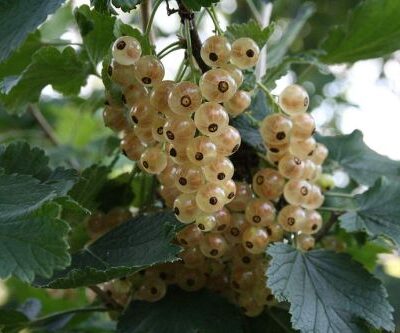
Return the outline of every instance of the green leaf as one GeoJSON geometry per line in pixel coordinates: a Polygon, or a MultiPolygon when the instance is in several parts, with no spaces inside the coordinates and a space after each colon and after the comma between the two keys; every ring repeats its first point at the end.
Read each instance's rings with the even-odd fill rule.
{"type": "Polygon", "coordinates": [[[15,113],[22,110],[29,102],[37,102],[44,87],[49,84],[58,91],[66,95],[75,95],[79,93],[80,89],[86,82],[86,78],[91,72],[90,66],[79,58],[73,48],[69,47],[65,48],[62,52],[53,47],[45,47],[36,52],[32,57],[32,62],[15,81],[12,87],[2,92],[6,95],[0,95],[0,100],[2,99],[8,110],[15,113]]]}
{"type": "Polygon", "coordinates": [[[57,272],[51,279],[45,280],[39,279],[34,282],[41,287],[63,289],[96,284],[131,274],[144,267],[159,263],[173,261],[180,250],[178,246],[171,244],[174,234],[168,226],[175,226],[180,225],[171,214],[158,213],[147,215],[141,215],[124,223],[97,240],[87,247],[72,256],[72,265],[65,270],[57,272]]]}
{"type": "Polygon", "coordinates": [[[96,65],[106,56],[114,40],[113,30],[115,21],[115,18],[107,14],[103,14],[95,10],[90,10],[89,6],[84,5],[75,10],[75,18],[80,30],[81,35],[83,40],[84,46],[92,63],[96,65]]]}
{"type": "Polygon", "coordinates": [[[191,333],[221,333],[225,332],[236,333],[242,333],[240,313],[237,308],[227,302],[228,301],[220,296],[204,290],[196,293],[190,293],[175,289],[170,289],[165,297],[160,301],[153,303],[138,301],[133,301],[119,320],[117,328],[118,333],[191,333]]]}
{"type": "Polygon", "coordinates": [[[364,319],[376,328],[383,328],[389,331],[394,331],[393,317],[391,313],[393,310],[386,298],[386,291],[379,281],[369,273],[359,264],[353,261],[348,255],[322,250],[315,250],[303,253],[289,245],[280,243],[270,246],[267,252],[272,258],[267,274],[269,286],[279,301],[287,300],[291,303],[290,308],[292,319],[293,327],[304,332],[329,332],[333,333],[354,332],[363,332],[357,327],[356,322],[358,318],[364,319]]]}
{"type": "Polygon", "coordinates": [[[211,7],[213,3],[217,3],[221,0],[182,0],[183,4],[187,7],[186,8],[196,11],[200,11],[201,7],[211,7]]]}
{"type": "Polygon", "coordinates": [[[305,2],[300,8],[295,18],[291,20],[287,27],[285,31],[282,32],[282,37],[272,45],[269,48],[268,58],[267,61],[268,67],[274,67],[281,63],[283,58],[287,52],[289,48],[298,36],[308,19],[314,14],[315,10],[315,5],[309,2],[305,2]]]}
{"type": "Polygon", "coordinates": [[[41,25],[39,29],[42,36],[44,40],[48,41],[57,40],[71,27],[74,22],[74,18],[72,10],[73,7],[72,2],[68,1],[61,7],[50,17],[41,25]]]}
{"type": "Polygon", "coordinates": [[[358,207],[354,210],[340,216],[341,226],[348,231],[352,232],[361,230],[366,231],[371,235],[384,235],[392,239],[400,246],[400,208],[399,204],[400,200],[400,181],[396,182],[384,178],[378,179],[374,186],[362,194],[355,196],[358,207]]]}
{"type": "Polygon", "coordinates": [[[379,154],[372,150],[364,143],[362,133],[357,130],[348,135],[326,136],[318,136],[318,141],[326,145],[329,150],[328,161],[343,168],[349,175],[352,178],[361,184],[369,185],[373,185],[375,181],[383,175],[389,178],[400,180],[400,162],[392,160],[385,156],[379,154]]]}
{"type": "Polygon", "coordinates": [[[366,0],[362,2],[350,13],[346,23],[333,29],[329,34],[327,38],[322,45],[322,49],[327,53],[321,59],[327,63],[331,64],[335,63],[354,62],[359,60],[380,57],[400,49],[400,20],[397,18],[400,11],[400,2],[396,0],[366,0]]]}
{"type": "Polygon", "coordinates": [[[125,12],[129,12],[142,2],[142,0],[91,0],[90,2],[92,7],[93,5],[97,11],[104,13],[107,13],[118,14],[113,10],[112,5],[113,5],[118,8],[120,8],[125,12]]]}
{"type": "Polygon", "coordinates": [[[0,62],[6,59],[11,53],[15,49],[25,40],[29,33],[33,31],[43,22],[44,22],[48,15],[54,12],[65,0],[49,0],[45,1],[39,0],[14,0],[12,1],[0,1],[0,8],[1,18],[0,23],[0,62]]]}
{"type": "Polygon", "coordinates": [[[237,24],[235,23],[228,26],[226,32],[227,37],[232,41],[239,38],[244,37],[248,37],[253,39],[258,45],[260,49],[265,45],[272,34],[274,32],[275,26],[273,23],[262,29],[259,24],[255,20],[251,19],[247,23],[237,24]]]}
{"type": "Polygon", "coordinates": [[[69,229],[68,225],[57,218],[60,211],[58,206],[54,204],[49,204],[29,215],[8,221],[2,217],[0,225],[0,278],[6,278],[13,275],[26,282],[30,282],[34,279],[35,275],[40,275],[46,277],[50,277],[55,269],[62,269],[69,265],[70,261],[66,239],[69,229]]]}
{"type": "Polygon", "coordinates": [[[279,308],[275,307],[270,307],[260,315],[254,318],[244,317],[245,326],[245,333],[290,333],[295,332],[292,328],[290,320],[290,316],[288,312],[279,308]]]}
{"type": "Polygon", "coordinates": [[[21,312],[16,310],[8,309],[3,309],[1,310],[0,311],[0,332],[9,333],[18,333],[28,322],[29,324],[29,318],[21,312]]]}
{"type": "Polygon", "coordinates": [[[136,9],[136,6],[140,4],[143,1],[141,0],[112,0],[112,3],[115,7],[120,8],[125,12],[129,12],[133,9],[136,9]]]}

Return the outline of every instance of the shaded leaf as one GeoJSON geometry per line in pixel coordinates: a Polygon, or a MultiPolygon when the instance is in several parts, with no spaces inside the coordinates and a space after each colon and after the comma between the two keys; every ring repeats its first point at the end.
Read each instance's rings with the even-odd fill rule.
{"type": "Polygon", "coordinates": [[[400,21],[398,17],[400,10],[400,2],[396,0],[365,0],[358,5],[350,14],[346,23],[340,26],[336,27],[331,31],[321,47],[326,53],[321,59],[327,63],[333,63],[354,62],[359,60],[380,57],[400,49],[400,21]]]}
{"type": "Polygon", "coordinates": [[[178,246],[171,244],[175,232],[168,231],[166,227],[171,225],[176,226],[179,224],[172,214],[160,213],[145,215],[141,215],[130,220],[117,227],[97,240],[87,247],[72,256],[72,264],[66,269],[62,271],[56,272],[52,278],[47,280],[37,279],[34,284],[42,287],[57,288],[63,289],[96,284],[131,274],[144,267],[159,263],[173,261],[176,255],[180,250],[178,246]]]}
{"type": "Polygon", "coordinates": [[[0,1],[0,8],[1,17],[0,24],[0,62],[7,58],[11,53],[15,49],[25,40],[29,33],[33,31],[46,19],[48,15],[54,12],[65,0],[49,0],[45,1],[39,0],[14,0],[12,1],[0,1]]]}
{"type": "Polygon", "coordinates": [[[119,320],[117,328],[118,333],[184,333],[196,333],[200,332],[209,333],[222,333],[226,332],[235,333],[242,333],[240,313],[237,308],[230,304],[222,297],[205,290],[194,293],[190,293],[176,289],[168,291],[167,295],[160,301],[153,303],[138,301],[133,301],[119,320]]]}
{"type": "Polygon", "coordinates": [[[371,235],[384,235],[392,239],[400,246],[400,181],[396,182],[384,178],[377,180],[374,186],[362,194],[355,196],[355,201],[359,207],[340,216],[341,226],[351,232],[363,230],[367,232],[371,235]]]}
{"type": "Polygon", "coordinates": [[[315,250],[304,253],[297,250],[290,245],[281,243],[270,246],[267,252],[272,258],[267,274],[268,278],[268,285],[277,299],[282,301],[286,300],[290,302],[290,311],[292,318],[293,327],[304,332],[328,332],[332,333],[353,332],[364,332],[356,324],[359,318],[364,319],[376,328],[383,328],[390,331],[394,330],[393,318],[391,313],[393,310],[386,298],[388,294],[380,282],[357,263],[353,261],[348,255],[322,250],[315,250]]]}
{"type": "Polygon", "coordinates": [[[348,135],[326,136],[318,136],[318,141],[326,145],[329,150],[328,161],[343,168],[349,175],[352,178],[361,184],[369,185],[373,185],[375,181],[383,175],[389,178],[400,180],[400,162],[392,160],[385,156],[379,154],[372,150],[364,143],[362,134],[358,129],[348,135]]]}
{"type": "Polygon", "coordinates": [[[287,333],[296,332],[292,328],[290,320],[290,316],[288,312],[284,310],[274,307],[270,307],[260,315],[254,318],[244,317],[243,319],[245,322],[245,333],[287,333]]]}
{"type": "Polygon", "coordinates": [[[239,24],[235,23],[228,26],[226,32],[227,37],[232,41],[239,38],[243,37],[247,37],[252,39],[259,45],[260,49],[265,45],[272,34],[274,30],[275,26],[273,23],[262,29],[259,24],[255,20],[251,19],[248,22],[239,24]]]}
{"type": "Polygon", "coordinates": [[[199,11],[201,8],[202,7],[211,7],[213,3],[217,3],[221,0],[182,0],[183,3],[187,8],[195,11],[199,11]]]}

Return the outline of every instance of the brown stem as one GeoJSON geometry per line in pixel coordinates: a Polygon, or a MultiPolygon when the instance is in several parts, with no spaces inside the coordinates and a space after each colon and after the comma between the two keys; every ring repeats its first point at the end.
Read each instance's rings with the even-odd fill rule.
{"type": "MultiPolygon", "coordinates": [[[[140,7],[141,15],[142,27],[143,31],[146,31],[150,17],[152,6],[151,0],[143,0],[141,3],[140,7]]],[[[152,31],[151,30],[148,37],[151,43],[154,39],[154,32],[152,31]]]]}
{"type": "Polygon", "coordinates": [[[332,213],[329,219],[323,226],[319,232],[317,234],[315,238],[316,243],[317,242],[319,241],[328,234],[330,230],[338,220],[338,218],[340,215],[339,213],[333,212],[332,213]]]}
{"type": "Polygon", "coordinates": [[[181,0],[177,0],[179,8],[178,12],[181,19],[183,25],[185,20],[189,21],[189,25],[190,35],[192,47],[192,53],[199,67],[203,73],[209,70],[210,68],[203,60],[201,57],[200,52],[202,44],[201,40],[198,33],[194,18],[194,14],[191,10],[187,9],[185,5],[183,4],[181,0]]]}
{"type": "Polygon", "coordinates": [[[94,292],[97,296],[105,305],[107,307],[114,310],[119,311],[123,310],[123,306],[121,305],[113,299],[111,295],[104,291],[99,287],[97,285],[94,285],[87,287],[94,292]]]}

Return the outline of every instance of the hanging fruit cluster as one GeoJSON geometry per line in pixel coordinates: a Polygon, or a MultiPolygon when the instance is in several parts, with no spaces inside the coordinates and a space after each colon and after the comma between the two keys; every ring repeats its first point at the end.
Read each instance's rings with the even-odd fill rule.
{"type": "Polygon", "coordinates": [[[125,155],[138,163],[143,171],[156,175],[160,183],[159,192],[166,206],[172,208],[178,220],[186,225],[177,235],[176,240],[183,248],[180,261],[151,267],[123,281],[116,281],[105,287],[119,299],[132,289],[134,298],[154,302],[165,296],[168,284],[176,284],[186,291],[194,291],[205,287],[221,293],[242,308],[245,314],[256,317],[266,306],[274,303],[274,298],[266,286],[265,271],[267,260],[264,253],[268,244],[285,239],[294,240],[301,249],[308,250],[314,246],[313,234],[319,230],[323,220],[316,210],[325,200],[316,182],[321,172],[321,166],[327,154],[327,149],[312,137],[316,127],[313,118],[306,112],[309,102],[307,92],[297,84],[287,87],[278,98],[282,112],[267,116],[260,124],[260,131],[268,151],[265,159],[274,167],[261,169],[254,175],[252,184],[232,180],[235,168],[229,157],[239,149],[242,140],[238,130],[229,124],[229,119],[243,113],[250,105],[251,97],[249,93],[239,89],[243,81],[242,69],[254,67],[258,61],[259,48],[251,38],[240,38],[230,44],[224,36],[212,36],[205,41],[201,49],[201,58],[211,68],[202,75],[198,84],[188,81],[177,82],[164,80],[164,68],[160,60],[153,56],[142,56],[139,42],[131,37],[121,37],[113,45],[113,62],[108,71],[110,78],[122,88],[124,107],[109,99],[104,114],[105,125],[122,135],[121,147],[125,155]],[[129,286],[121,294],[121,284],[129,286]]]}

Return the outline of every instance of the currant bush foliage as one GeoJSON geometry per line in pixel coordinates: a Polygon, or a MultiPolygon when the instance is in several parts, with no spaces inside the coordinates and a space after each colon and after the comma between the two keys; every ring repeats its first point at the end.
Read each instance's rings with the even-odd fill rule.
{"type": "MultiPolygon", "coordinates": [[[[335,209],[335,213],[325,212],[325,223],[338,214],[338,225],[330,233],[348,242],[347,254],[329,251],[322,238],[317,250],[304,252],[291,245],[281,243],[270,246],[266,252],[271,264],[266,272],[267,285],[281,306],[268,308],[257,318],[245,318],[240,309],[211,291],[188,293],[174,288],[159,302],[132,301],[124,310],[115,328],[102,322],[102,332],[207,332],[214,333],[314,332],[363,332],[394,331],[392,310],[382,283],[363,267],[374,270],[377,253],[388,252],[400,245],[400,162],[391,160],[375,152],[364,143],[361,132],[355,131],[349,135],[317,136],[330,150],[324,171],[344,170],[349,176],[352,184],[343,192],[347,195],[360,184],[369,187],[365,192],[351,197],[331,198],[328,191],[323,208],[335,209]]],[[[87,244],[90,238],[85,225],[89,216],[100,209],[108,210],[116,206],[127,206],[133,202],[135,207],[147,209],[155,202],[156,179],[136,169],[115,177],[115,162],[108,156],[102,161],[91,161],[92,165],[79,173],[70,167],[60,166],[47,156],[52,150],[44,151],[26,143],[17,142],[0,146],[0,278],[5,279],[12,276],[36,287],[59,289],[86,287],[121,278],[153,265],[177,261],[182,249],[173,239],[180,228],[173,215],[164,211],[156,213],[142,213],[87,244]]],[[[142,0],[91,0],[91,6],[83,5],[70,14],[71,24],[78,29],[83,45],[65,46],[54,31],[55,40],[47,40],[49,27],[39,26],[62,5],[63,1],[14,0],[0,2],[0,110],[22,115],[40,102],[43,88],[49,85],[69,100],[74,100],[91,75],[99,76],[98,65],[103,62],[102,78],[107,89],[121,101],[122,93],[109,78],[107,70],[111,62],[111,45],[120,36],[131,36],[139,40],[144,55],[154,54],[156,47],[143,32],[121,21],[117,15],[120,10],[136,14],[142,0]]],[[[231,41],[243,37],[252,38],[260,48],[268,45],[267,70],[260,82],[269,89],[274,89],[276,80],[298,66],[310,65],[325,73],[328,64],[349,63],[364,59],[385,56],[399,49],[400,23],[397,17],[400,7],[398,0],[365,0],[356,6],[345,20],[327,34],[318,49],[308,49],[298,53],[294,44],[306,26],[314,24],[309,19],[318,13],[317,7],[310,3],[302,4],[293,19],[287,20],[280,37],[275,35],[277,23],[264,28],[255,20],[229,25],[224,35],[231,41]]],[[[267,163],[256,155],[265,153],[264,141],[258,130],[260,120],[280,109],[274,97],[257,86],[256,71],[245,70],[242,89],[254,91],[249,111],[233,119],[230,123],[240,131],[252,168],[265,167],[267,163]]],[[[84,322],[94,310],[85,308],[42,318],[37,317],[39,310],[24,304],[18,310],[0,309],[0,331],[15,332],[27,327],[44,331],[56,328],[61,332],[77,331],[72,316],[84,322]],[[79,315],[82,310],[86,316],[83,320],[79,315]]],[[[182,0],[188,10],[199,11],[218,2],[214,0],[182,0]]],[[[100,331],[88,321],[78,331],[100,331]]],[[[116,153],[115,139],[109,150],[109,156],[116,153]]],[[[70,12],[72,8],[66,5],[60,9],[70,12]]]]}

